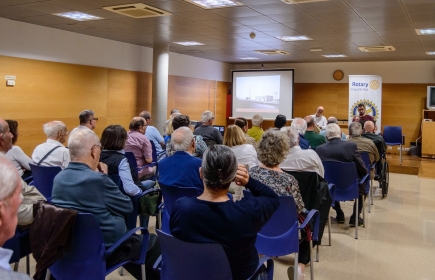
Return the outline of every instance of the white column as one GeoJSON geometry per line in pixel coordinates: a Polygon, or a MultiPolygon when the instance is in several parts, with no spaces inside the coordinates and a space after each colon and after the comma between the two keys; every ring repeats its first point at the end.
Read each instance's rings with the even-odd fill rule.
{"type": "Polygon", "coordinates": [[[168,89],[169,56],[169,44],[153,44],[153,62],[152,85],[152,110],[153,124],[162,134],[163,130],[163,125],[167,118],[168,89]]]}

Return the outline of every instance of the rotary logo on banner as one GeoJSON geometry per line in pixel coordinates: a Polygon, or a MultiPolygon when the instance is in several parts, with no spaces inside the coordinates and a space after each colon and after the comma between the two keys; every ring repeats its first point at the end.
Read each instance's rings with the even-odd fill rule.
{"type": "Polygon", "coordinates": [[[359,116],[357,109],[359,104],[365,104],[365,114],[373,117],[376,123],[377,129],[377,133],[381,132],[380,131],[381,125],[381,113],[380,109],[382,104],[381,105],[382,95],[382,77],[373,75],[349,75],[349,124],[355,116],[359,116]]]}

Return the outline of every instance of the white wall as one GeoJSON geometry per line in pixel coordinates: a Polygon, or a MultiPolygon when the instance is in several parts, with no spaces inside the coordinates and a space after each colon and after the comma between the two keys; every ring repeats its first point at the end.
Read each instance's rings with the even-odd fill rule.
{"type": "MultiPolygon", "coordinates": [[[[298,63],[276,64],[264,64],[264,69],[285,68],[291,68],[295,69],[295,83],[349,83],[348,75],[378,75],[382,76],[383,83],[431,83],[435,84],[435,59],[428,61],[403,61],[381,62],[341,62],[319,63],[298,63]],[[333,79],[332,75],[335,70],[342,70],[345,76],[342,80],[338,82],[333,79]]],[[[235,65],[234,68],[239,69],[249,69],[256,65],[250,64],[243,65],[235,65]]],[[[254,68],[258,69],[259,67],[254,68]]]]}
{"type": "MultiPolygon", "coordinates": [[[[0,55],[48,61],[94,66],[152,73],[152,49],[145,47],[120,42],[36,25],[0,18],[0,55]]],[[[213,61],[174,53],[170,53],[169,75],[224,81],[231,81],[231,64],[213,61]]]]}

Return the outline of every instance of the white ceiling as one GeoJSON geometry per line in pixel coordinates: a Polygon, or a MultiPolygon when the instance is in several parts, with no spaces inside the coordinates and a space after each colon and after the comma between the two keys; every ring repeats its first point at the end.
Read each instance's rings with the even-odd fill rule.
{"type": "Polygon", "coordinates": [[[343,61],[403,61],[435,59],[435,56],[425,55],[429,51],[435,51],[435,35],[416,35],[415,28],[435,28],[435,0],[333,0],[321,2],[289,5],[277,0],[236,0],[245,6],[207,10],[181,0],[164,1],[153,0],[0,0],[0,17],[133,44],[149,47],[154,43],[169,43],[179,41],[196,41],[206,45],[186,47],[174,44],[170,44],[170,51],[228,63],[248,63],[240,57],[258,57],[253,63],[266,62],[320,62],[343,61]],[[102,7],[139,2],[144,3],[170,12],[170,16],[142,19],[135,19],[104,10],[102,7]],[[52,13],[79,11],[105,18],[104,20],[79,22],[52,15],[52,13]],[[393,52],[365,53],[358,50],[357,46],[383,46],[392,45],[397,50],[393,52]],[[275,37],[285,35],[306,35],[314,40],[309,41],[283,42],[275,37]],[[268,50],[279,49],[290,52],[289,56],[268,56],[255,53],[254,50],[268,50]],[[347,58],[324,58],[324,54],[346,54],[347,58]],[[322,48],[322,52],[311,52],[309,48],[322,48]],[[255,40],[250,38],[251,31],[256,34],[255,40]]]}

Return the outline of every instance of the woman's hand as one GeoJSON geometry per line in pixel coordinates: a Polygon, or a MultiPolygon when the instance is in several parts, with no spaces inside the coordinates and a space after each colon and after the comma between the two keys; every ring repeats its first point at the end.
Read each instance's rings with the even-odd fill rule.
{"type": "Polygon", "coordinates": [[[247,184],[249,180],[249,174],[247,169],[245,165],[241,164],[238,164],[238,168],[236,174],[235,180],[234,180],[237,185],[243,186],[247,184]]]}

